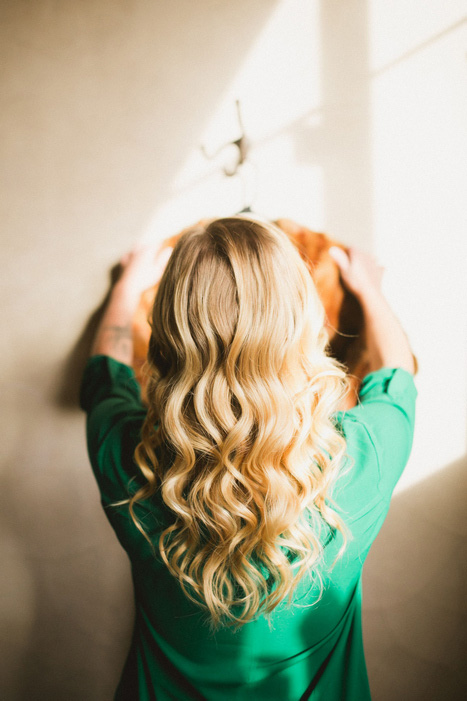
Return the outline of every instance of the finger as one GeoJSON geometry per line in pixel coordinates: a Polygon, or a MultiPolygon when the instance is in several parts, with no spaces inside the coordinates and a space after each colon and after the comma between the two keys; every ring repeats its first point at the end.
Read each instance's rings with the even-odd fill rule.
{"type": "Polygon", "coordinates": [[[336,246],[331,246],[328,251],[330,255],[337,264],[339,268],[345,271],[349,268],[349,259],[346,253],[340,248],[336,246]]]}
{"type": "Polygon", "coordinates": [[[142,259],[143,258],[148,257],[148,258],[157,256],[159,249],[160,251],[161,246],[160,242],[156,243],[138,242],[131,251],[132,254],[137,257],[142,259]]]}
{"type": "Polygon", "coordinates": [[[166,268],[165,267],[172,253],[173,249],[174,248],[163,248],[157,255],[156,259],[156,263],[160,269],[166,268]]]}

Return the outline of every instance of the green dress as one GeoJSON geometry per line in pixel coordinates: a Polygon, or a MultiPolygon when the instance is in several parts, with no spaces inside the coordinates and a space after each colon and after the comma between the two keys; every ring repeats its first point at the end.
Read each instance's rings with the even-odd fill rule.
{"type": "MultiPolygon", "coordinates": [[[[364,377],[358,406],[335,417],[346,437],[350,468],[336,482],[332,496],[352,535],[343,555],[331,569],[341,544],[340,535],[327,539],[322,570],[324,589],[321,600],[316,604],[316,585],[305,576],[296,590],[292,607],[283,602],[272,613],[271,628],[263,617],[246,624],[237,633],[226,627],[213,634],[203,620],[203,614],[187,597],[130,519],[127,506],[115,507],[111,503],[127,498],[130,479],[132,491],[145,482],[132,457],[146,413],[132,368],[103,355],[89,358],[81,386],[81,406],[87,413],[87,440],[90,459],[108,519],[131,562],[136,611],[133,640],[115,697],[119,700],[135,700],[281,701],[318,700],[327,701],[364,701],[371,698],[363,648],[361,612],[361,574],[366,555],[387,514],[391,495],[409,457],[413,438],[416,390],[412,375],[403,369],[383,368],[364,377]]],[[[170,520],[170,514],[156,494],[151,503],[141,502],[136,508],[153,540],[170,520]]]]}

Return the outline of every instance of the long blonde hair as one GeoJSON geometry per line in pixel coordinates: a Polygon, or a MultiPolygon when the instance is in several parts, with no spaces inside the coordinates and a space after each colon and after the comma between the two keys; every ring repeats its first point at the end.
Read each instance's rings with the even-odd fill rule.
{"type": "Polygon", "coordinates": [[[151,498],[159,489],[163,501],[173,515],[173,522],[161,533],[158,544],[159,554],[188,597],[207,611],[212,625],[242,625],[261,613],[267,615],[287,596],[290,604],[295,587],[305,572],[315,572],[323,551],[319,524],[346,533],[341,520],[329,501],[330,489],[337,478],[345,450],[345,440],[331,419],[347,389],[344,369],[326,354],[327,337],[323,307],[306,266],[292,242],[277,226],[236,215],[192,228],[183,234],[175,247],[161,281],[152,311],[152,332],[148,355],[148,413],[134,457],[148,482],[129,499],[130,512],[137,527],[149,539],[133,508],[139,501],[151,498]]]}

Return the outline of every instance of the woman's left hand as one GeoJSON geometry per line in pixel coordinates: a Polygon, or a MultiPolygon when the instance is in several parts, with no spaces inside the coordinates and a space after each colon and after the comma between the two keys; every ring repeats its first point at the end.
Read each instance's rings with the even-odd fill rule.
{"type": "Polygon", "coordinates": [[[146,290],[156,285],[160,280],[164,271],[173,249],[166,247],[161,248],[160,243],[156,246],[138,246],[131,250],[121,259],[120,264],[122,268],[122,272],[118,282],[122,286],[129,292],[140,295],[146,290]]]}

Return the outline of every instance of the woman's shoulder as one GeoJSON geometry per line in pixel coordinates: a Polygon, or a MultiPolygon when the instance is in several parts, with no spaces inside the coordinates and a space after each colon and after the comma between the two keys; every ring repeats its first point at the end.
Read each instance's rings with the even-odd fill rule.
{"type": "Polygon", "coordinates": [[[339,412],[335,415],[336,425],[345,437],[347,445],[347,462],[344,472],[343,484],[347,484],[347,489],[353,484],[358,486],[357,494],[365,493],[381,499],[389,500],[395,486],[408,462],[413,442],[415,419],[415,403],[417,392],[413,376],[407,371],[401,368],[385,368],[369,373],[363,380],[357,405],[351,409],[339,412]]]}

